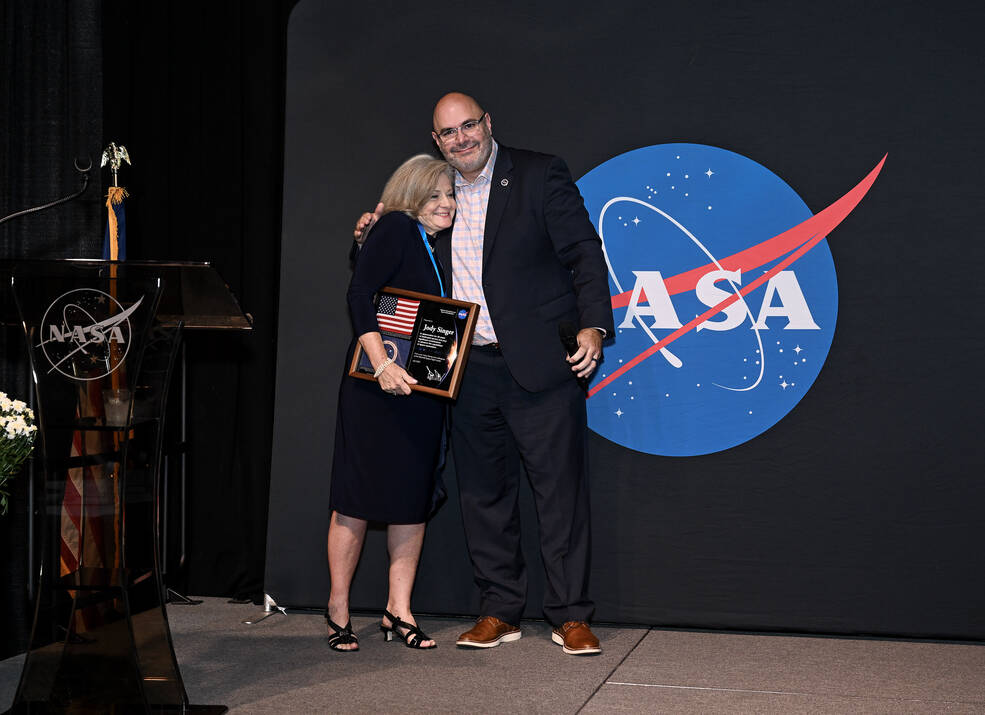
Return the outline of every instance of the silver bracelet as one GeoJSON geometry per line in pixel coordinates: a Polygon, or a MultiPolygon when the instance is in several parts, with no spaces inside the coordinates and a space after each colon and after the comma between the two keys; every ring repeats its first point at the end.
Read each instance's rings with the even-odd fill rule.
{"type": "Polygon", "coordinates": [[[374,379],[379,377],[388,366],[394,362],[393,358],[389,357],[383,361],[375,371],[373,375],[374,379]]]}

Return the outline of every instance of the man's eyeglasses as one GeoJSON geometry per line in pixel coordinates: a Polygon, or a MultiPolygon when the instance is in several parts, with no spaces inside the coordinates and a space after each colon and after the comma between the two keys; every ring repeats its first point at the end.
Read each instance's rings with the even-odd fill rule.
{"type": "Polygon", "coordinates": [[[470,134],[477,129],[485,117],[487,113],[484,112],[478,119],[471,119],[454,128],[448,128],[437,133],[438,139],[443,142],[447,142],[453,140],[461,132],[466,134],[470,134]]]}

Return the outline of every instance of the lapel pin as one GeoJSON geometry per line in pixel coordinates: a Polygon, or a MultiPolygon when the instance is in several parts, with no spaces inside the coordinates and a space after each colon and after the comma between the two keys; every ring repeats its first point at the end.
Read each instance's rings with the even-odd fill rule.
{"type": "Polygon", "coordinates": [[[509,182],[509,180],[505,178],[503,178],[500,183],[501,183],[501,186],[504,187],[508,186],[509,182]]]}

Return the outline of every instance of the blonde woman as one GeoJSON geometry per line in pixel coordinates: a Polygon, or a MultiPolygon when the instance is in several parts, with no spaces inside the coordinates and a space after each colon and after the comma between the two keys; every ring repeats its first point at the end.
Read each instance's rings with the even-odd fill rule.
{"type": "Polygon", "coordinates": [[[436,502],[436,477],[444,425],[445,404],[427,395],[410,391],[416,380],[389,359],[380,331],[373,296],[384,285],[442,296],[448,286],[430,246],[435,234],[452,226],[456,210],[451,167],[445,162],[423,154],[405,161],[388,180],[381,199],[385,212],[368,236],[358,256],[347,296],[355,336],[345,364],[350,364],[356,338],[372,364],[378,384],[343,376],[339,399],[330,498],[331,517],[327,546],[332,589],[325,615],[329,631],[329,647],[344,652],[358,651],[358,639],[352,631],[349,613],[349,591],[369,521],[388,524],[389,592],[380,627],[388,641],[397,635],[409,648],[430,649],[437,644],[418,628],[409,604],[427,520],[436,502]]]}

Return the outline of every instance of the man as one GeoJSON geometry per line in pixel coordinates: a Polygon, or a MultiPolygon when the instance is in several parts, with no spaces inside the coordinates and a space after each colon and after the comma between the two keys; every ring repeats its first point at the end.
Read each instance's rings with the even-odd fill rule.
{"type": "MultiPolygon", "coordinates": [[[[442,97],[434,108],[432,137],[447,161],[456,169],[457,216],[449,239],[446,232],[434,249],[444,268],[451,267],[453,296],[482,306],[469,362],[452,418],[451,439],[467,542],[482,600],[476,625],[458,638],[457,646],[484,649],[521,638],[519,625],[526,597],[526,572],[521,552],[518,502],[519,476],[508,468],[512,451],[518,451],[531,483],[539,521],[541,549],[546,578],[543,612],[554,627],[552,638],[567,654],[582,655],[601,653],[599,642],[588,625],[594,606],[588,596],[590,549],[589,497],[585,451],[586,415],[585,396],[575,377],[588,378],[600,361],[603,338],[614,331],[605,263],[599,239],[565,163],[560,158],[498,145],[492,137],[492,119],[471,96],[453,92],[442,97]],[[577,326],[577,349],[567,358],[558,335],[560,325],[577,326]]],[[[357,236],[372,224],[376,215],[365,215],[357,226],[357,236]]]]}

